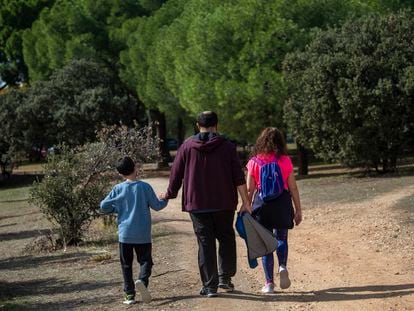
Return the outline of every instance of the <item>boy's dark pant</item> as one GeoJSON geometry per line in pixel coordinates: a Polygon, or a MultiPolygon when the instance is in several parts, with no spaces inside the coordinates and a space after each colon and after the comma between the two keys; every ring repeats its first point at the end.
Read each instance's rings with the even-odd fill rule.
{"type": "Polygon", "coordinates": [[[229,282],[236,272],[236,250],[235,233],[233,228],[234,216],[234,211],[219,211],[217,212],[195,213],[190,213],[193,224],[194,231],[197,237],[199,247],[198,256],[198,261],[201,279],[205,288],[216,290],[218,286],[219,282],[229,282]],[[216,239],[219,243],[218,256],[219,254],[219,268],[217,264],[216,239]]]}
{"type": "Polygon", "coordinates": [[[133,278],[132,268],[133,262],[133,255],[134,249],[136,254],[138,263],[140,264],[140,271],[138,279],[139,279],[148,287],[150,277],[153,264],[152,257],[152,243],[142,244],[133,244],[119,243],[120,258],[122,271],[124,280],[124,292],[127,294],[135,294],[135,284],[133,278]]]}

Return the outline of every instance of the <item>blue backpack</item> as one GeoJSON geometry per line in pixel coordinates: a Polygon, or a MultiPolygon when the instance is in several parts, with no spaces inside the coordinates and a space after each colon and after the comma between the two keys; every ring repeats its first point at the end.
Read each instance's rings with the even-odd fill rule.
{"type": "Polygon", "coordinates": [[[277,161],[266,163],[258,158],[253,156],[252,160],[258,164],[260,168],[260,187],[259,194],[261,198],[264,202],[270,201],[278,197],[283,193],[284,189],[284,183],[280,168],[277,161]]]}

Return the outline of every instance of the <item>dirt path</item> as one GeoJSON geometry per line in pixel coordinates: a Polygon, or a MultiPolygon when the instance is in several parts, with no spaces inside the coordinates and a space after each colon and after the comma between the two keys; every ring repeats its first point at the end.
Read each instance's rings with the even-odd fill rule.
{"type": "MultiPolygon", "coordinates": [[[[259,293],[263,280],[263,272],[260,266],[255,269],[248,268],[244,242],[237,237],[238,257],[238,272],[234,280],[237,290],[233,293],[223,293],[219,297],[209,299],[199,296],[200,284],[197,263],[197,245],[188,214],[181,212],[179,199],[171,200],[168,207],[160,213],[153,213],[154,267],[150,287],[154,300],[149,304],[139,303],[133,306],[124,306],[121,302],[122,286],[115,232],[110,232],[100,243],[91,242],[82,247],[36,255],[23,254],[23,249],[36,235],[46,231],[49,225],[40,212],[26,203],[24,198],[11,193],[9,198],[0,198],[0,310],[222,310],[414,310],[414,175],[399,178],[365,179],[335,177],[331,178],[302,180],[298,182],[301,191],[304,211],[304,223],[289,232],[289,258],[288,263],[292,285],[287,291],[278,289],[275,294],[265,296],[259,293]],[[111,255],[110,259],[97,263],[90,259],[103,252],[111,255]]],[[[164,191],[168,181],[165,177],[148,179],[157,192],[164,191]]]]}
{"type": "MultiPolygon", "coordinates": [[[[399,201],[414,194],[414,186],[410,185],[381,195],[374,198],[346,204],[336,203],[309,207],[310,203],[304,200],[305,218],[304,223],[290,232],[290,246],[289,265],[292,281],[292,287],[285,291],[278,290],[274,295],[264,296],[258,292],[262,285],[262,268],[248,269],[244,243],[238,238],[239,271],[234,280],[238,290],[232,294],[224,294],[216,299],[204,299],[197,296],[200,285],[197,272],[196,253],[197,247],[188,216],[179,209],[179,200],[171,201],[168,209],[156,215],[159,222],[169,218],[168,226],[172,232],[178,233],[175,240],[176,246],[171,254],[172,266],[177,268],[176,277],[168,277],[170,286],[175,287],[175,280],[179,280],[170,301],[174,303],[167,306],[190,310],[196,309],[203,310],[280,310],[414,310],[414,251],[413,232],[403,225],[405,213],[391,208],[399,201]]],[[[163,189],[165,180],[150,180],[157,189],[163,189]]],[[[159,297],[161,301],[152,307],[159,308],[165,305],[165,298],[159,297]]]]}

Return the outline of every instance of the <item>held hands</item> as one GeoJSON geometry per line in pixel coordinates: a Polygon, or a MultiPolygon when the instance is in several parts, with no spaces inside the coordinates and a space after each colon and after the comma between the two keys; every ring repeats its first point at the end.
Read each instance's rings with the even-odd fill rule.
{"type": "Polygon", "coordinates": [[[167,200],[166,195],[167,194],[163,192],[158,194],[158,198],[161,200],[167,200]]]}
{"type": "Polygon", "coordinates": [[[239,212],[246,212],[250,214],[252,213],[251,204],[248,202],[243,202],[240,208],[239,212]]]}
{"type": "Polygon", "coordinates": [[[302,214],[301,210],[296,210],[295,213],[294,218],[295,224],[296,226],[300,224],[302,220],[302,214]]]}

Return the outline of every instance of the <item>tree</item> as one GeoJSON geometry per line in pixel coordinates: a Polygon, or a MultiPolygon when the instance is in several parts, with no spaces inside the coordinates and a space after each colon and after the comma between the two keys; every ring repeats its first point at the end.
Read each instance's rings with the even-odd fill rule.
{"type": "Polygon", "coordinates": [[[117,94],[111,81],[112,75],[105,67],[91,61],[79,60],[71,63],[67,66],[57,71],[46,81],[36,81],[26,92],[13,91],[0,96],[0,125],[3,135],[2,140],[12,148],[13,152],[30,150],[32,146],[36,146],[38,150],[59,144],[64,143],[71,147],[93,141],[97,131],[105,124],[109,125],[122,123],[128,125],[132,125],[137,116],[136,103],[122,94],[117,94]]]}
{"type": "MultiPolygon", "coordinates": [[[[354,1],[298,1],[274,1],[266,2],[246,1],[242,3],[234,1],[189,1],[175,18],[164,25],[151,42],[153,49],[142,49],[150,55],[150,62],[137,61],[144,66],[150,63],[145,83],[137,84],[157,102],[158,94],[164,94],[164,100],[158,99],[174,108],[174,100],[192,116],[203,110],[214,110],[220,113],[220,130],[239,140],[252,142],[262,128],[268,126],[286,127],[283,120],[283,106],[286,96],[286,85],[282,70],[282,63],[286,53],[303,48],[311,37],[311,29],[341,22],[358,9],[354,1]]],[[[174,9],[174,4],[179,7],[179,2],[170,1],[170,6],[174,9]]],[[[300,155],[307,153],[299,144],[300,155]]],[[[155,19],[162,10],[158,10],[152,19],[155,19]]],[[[306,173],[306,168],[299,171],[306,173]]],[[[301,163],[307,163],[305,158],[301,163]]]]}
{"type": "Polygon", "coordinates": [[[326,160],[339,161],[347,165],[371,167],[385,171],[396,168],[396,159],[403,155],[405,151],[414,149],[412,137],[414,130],[413,89],[414,55],[412,51],[411,39],[414,33],[413,12],[408,11],[384,16],[374,14],[347,22],[340,28],[320,32],[304,52],[290,54],[285,63],[286,76],[291,86],[290,95],[285,108],[287,122],[297,137],[313,149],[317,155],[326,160]]]}
{"type": "Polygon", "coordinates": [[[104,64],[112,71],[117,78],[119,58],[119,52],[126,46],[119,36],[119,29],[126,20],[147,14],[146,10],[140,6],[139,2],[130,0],[126,1],[122,0],[111,1],[107,0],[84,0],[67,1],[59,0],[50,9],[46,9],[41,12],[39,19],[34,22],[30,30],[25,31],[23,38],[24,57],[29,69],[29,75],[32,80],[47,79],[54,70],[59,69],[74,59],[90,59],[104,64]]]}
{"type": "Polygon", "coordinates": [[[4,81],[8,85],[13,86],[19,83],[27,80],[27,68],[23,58],[22,35],[24,30],[30,28],[32,24],[38,17],[42,9],[46,7],[50,7],[56,0],[33,0],[29,1],[9,0],[2,0],[0,11],[0,81],[4,81]]]}
{"type": "MultiPolygon", "coordinates": [[[[159,8],[164,1],[104,0],[76,0],[71,2],[59,1],[49,10],[43,11],[39,20],[34,23],[32,29],[24,34],[24,55],[28,64],[30,77],[35,80],[48,78],[52,71],[62,67],[74,59],[92,59],[105,65],[111,71],[113,86],[122,90],[136,104],[142,106],[140,101],[134,101],[136,93],[136,86],[130,87],[136,79],[130,75],[127,77],[133,81],[120,80],[119,72],[120,68],[119,55],[122,50],[126,48],[126,42],[130,35],[135,20],[148,15],[159,8]]],[[[139,116],[139,121],[145,120],[148,116],[144,114],[139,116]]],[[[157,121],[160,127],[162,119],[157,121]]]]}
{"type": "MultiPolygon", "coordinates": [[[[148,109],[149,120],[156,124],[156,130],[162,141],[161,148],[163,157],[165,162],[169,159],[169,154],[165,143],[166,139],[166,116],[171,118],[186,119],[185,112],[179,104],[178,100],[167,86],[160,64],[160,60],[157,47],[162,40],[159,38],[163,28],[167,27],[181,13],[186,1],[178,0],[168,2],[164,5],[151,16],[144,18],[139,18],[129,21],[124,24],[125,29],[132,29],[131,33],[127,43],[128,47],[125,51],[121,52],[121,62],[123,66],[121,72],[121,77],[130,87],[135,89],[140,99],[148,109]]],[[[181,130],[179,140],[183,140],[183,130],[181,130]]]]}
{"type": "Polygon", "coordinates": [[[271,123],[276,124],[279,116],[277,102],[283,93],[283,84],[281,76],[274,69],[282,59],[290,44],[298,38],[299,32],[292,23],[281,19],[272,5],[249,2],[237,3],[230,1],[223,3],[219,1],[192,1],[178,19],[163,31],[162,40],[158,45],[159,59],[168,87],[179,100],[181,106],[193,115],[205,110],[215,110],[220,114],[220,130],[240,140],[251,140],[261,127],[271,123]],[[168,63],[174,64],[168,69],[168,63]]]}
{"type": "Polygon", "coordinates": [[[98,134],[98,141],[94,143],[89,143],[79,148],[74,149],[63,146],[59,154],[50,156],[45,166],[45,176],[41,182],[35,183],[31,190],[31,201],[38,206],[48,219],[59,226],[59,234],[64,246],[78,244],[82,239],[84,232],[92,220],[98,216],[99,203],[105,195],[111,182],[115,177],[115,166],[118,159],[122,156],[128,155],[132,157],[138,165],[158,157],[157,142],[153,137],[150,127],[139,129],[135,127],[131,128],[124,126],[114,126],[100,130],[98,134]]]}
{"type": "Polygon", "coordinates": [[[246,1],[214,1],[208,0],[187,1],[171,0],[152,16],[138,21],[136,31],[128,42],[128,51],[122,54],[121,60],[125,68],[124,76],[131,80],[132,75],[136,79],[135,84],[140,97],[146,105],[154,105],[163,111],[174,108],[180,107],[193,116],[203,110],[210,109],[219,112],[221,117],[221,130],[232,136],[251,141],[263,126],[274,125],[284,127],[282,112],[286,89],[282,71],[282,62],[286,53],[302,48],[310,38],[309,29],[344,20],[353,5],[352,1],[298,1],[272,1],[268,2],[246,1]]]}
{"type": "Polygon", "coordinates": [[[13,89],[11,89],[4,94],[0,95],[0,134],[1,132],[0,141],[0,158],[4,155],[12,155],[16,158],[16,150],[10,150],[10,147],[14,148],[20,145],[23,139],[22,134],[19,129],[16,125],[16,120],[18,119],[18,115],[17,108],[25,101],[26,95],[24,92],[13,89]]]}
{"type": "MultiPolygon", "coordinates": [[[[224,83],[232,84],[227,77],[219,76],[226,74],[226,59],[238,57],[233,53],[240,45],[233,46],[231,39],[230,27],[222,27],[229,13],[224,10],[229,6],[216,1],[170,1],[152,16],[140,21],[136,31],[128,42],[129,50],[122,54],[121,60],[125,67],[124,77],[135,76],[135,83],[139,96],[148,107],[155,107],[171,115],[175,110],[181,115],[183,110],[194,116],[199,112],[211,108],[221,113],[222,123],[225,131],[232,130],[240,135],[240,129],[245,130],[246,118],[238,128],[234,128],[234,123],[230,126],[226,126],[228,119],[236,116],[233,109],[223,103],[217,104],[218,100],[214,88],[219,87],[224,83]],[[219,13],[221,21],[216,16],[206,23],[211,22],[211,29],[204,28],[205,24],[201,24],[200,20],[209,17],[208,13],[214,13],[216,8],[221,9],[219,13]],[[204,40],[207,31],[211,32],[208,36],[218,44],[214,45],[212,41],[201,42],[189,41],[190,36],[194,37],[199,36],[200,41],[204,40]]],[[[263,112],[263,116],[267,116],[268,109],[263,112]]],[[[239,90],[234,90],[233,95],[238,94],[239,90]]],[[[239,97],[245,97],[243,92],[239,97]]],[[[243,37],[240,33],[239,39],[243,37]]]]}

